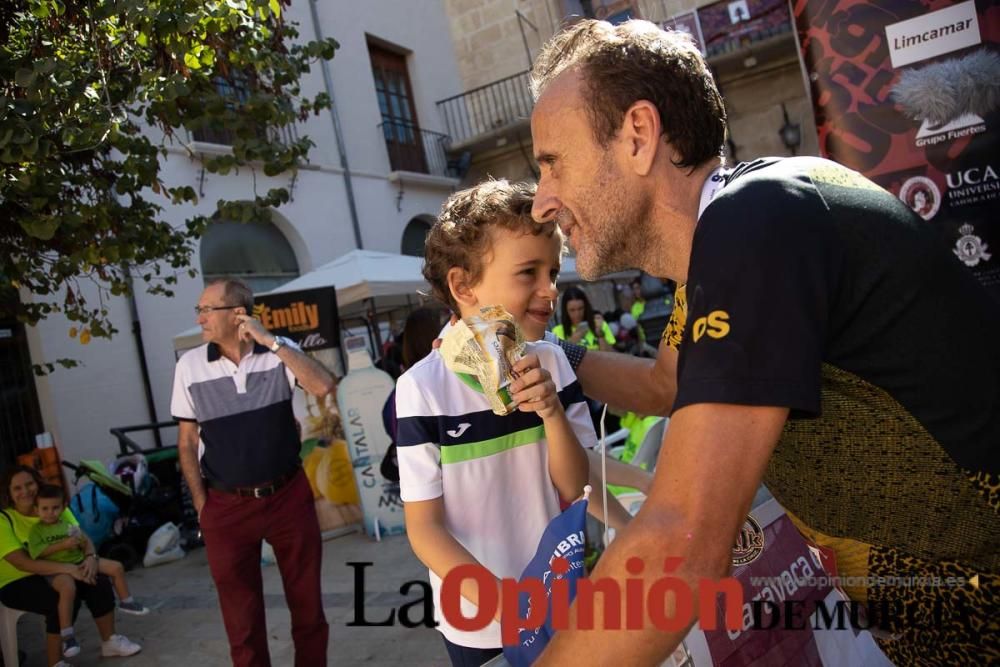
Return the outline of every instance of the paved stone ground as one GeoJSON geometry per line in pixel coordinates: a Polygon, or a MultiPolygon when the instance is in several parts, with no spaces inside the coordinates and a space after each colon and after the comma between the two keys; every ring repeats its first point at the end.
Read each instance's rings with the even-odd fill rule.
{"type": "MultiPolygon", "coordinates": [[[[414,587],[406,597],[399,594],[400,585],[414,579],[426,580],[426,570],[413,554],[405,536],[389,537],[379,543],[359,534],[351,534],[324,542],[323,589],[326,614],[330,627],[328,665],[345,665],[429,667],[449,664],[439,632],[423,627],[412,629],[398,625],[378,627],[347,627],[354,617],[354,571],[346,562],[373,562],[365,571],[367,620],[375,622],[387,619],[391,609],[416,599],[421,593],[414,587]]],[[[117,630],[144,646],[142,653],[130,658],[100,658],[99,639],[87,609],[82,609],[75,628],[83,649],[71,662],[77,666],[116,665],[127,667],[179,666],[184,667],[219,667],[231,664],[215,588],[209,573],[204,549],[196,549],[181,561],[128,573],[132,593],[153,610],[143,618],[117,613],[117,630]]],[[[277,566],[264,567],[264,588],[271,656],[274,667],[294,664],[289,619],[277,566]]],[[[44,667],[44,624],[39,616],[23,615],[19,623],[19,647],[27,653],[26,667],[44,667]]],[[[413,609],[412,616],[419,616],[419,609],[413,609]]]]}

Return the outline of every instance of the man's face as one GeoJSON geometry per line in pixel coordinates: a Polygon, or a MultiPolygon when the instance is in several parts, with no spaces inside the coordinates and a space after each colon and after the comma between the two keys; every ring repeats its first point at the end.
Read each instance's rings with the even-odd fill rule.
{"type": "Polygon", "coordinates": [[[647,230],[651,200],[639,187],[638,177],[620,164],[619,155],[627,150],[616,135],[603,147],[596,141],[585,106],[584,83],[574,71],[567,71],[556,78],[539,99],[532,114],[531,126],[535,153],[541,173],[532,213],[536,221],[557,220],[576,252],[576,269],[585,279],[592,280],[601,275],[637,266],[649,238],[647,230]]]}
{"type": "Polygon", "coordinates": [[[484,259],[485,265],[479,283],[470,289],[478,302],[478,307],[501,304],[511,313],[527,340],[532,341],[542,339],[553,310],[553,304],[557,295],[556,282],[560,267],[561,241],[557,233],[550,236],[516,232],[500,228],[493,228],[490,232],[492,236],[492,248],[484,259]]]}
{"type": "MultiPolygon", "coordinates": [[[[244,314],[244,309],[240,307],[230,309],[205,311],[197,315],[196,321],[202,328],[202,339],[206,342],[218,343],[238,339],[238,328],[239,322],[236,317],[237,314],[244,314]]],[[[215,284],[206,287],[198,301],[198,307],[214,307],[235,305],[225,302],[224,284],[215,284]]]]}
{"type": "Polygon", "coordinates": [[[38,514],[41,521],[47,524],[53,524],[57,522],[63,510],[63,503],[62,499],[56,498],[39,498],[37,501],[38,514]]]}

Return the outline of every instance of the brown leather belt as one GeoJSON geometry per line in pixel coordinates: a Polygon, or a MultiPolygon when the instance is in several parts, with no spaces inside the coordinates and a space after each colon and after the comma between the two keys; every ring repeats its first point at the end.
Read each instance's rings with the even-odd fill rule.
{"type": "Polygon", "coordinates": [[[210,488],[225,493],[236,495],[241,497],[264,498],[272,495],[293,480],[302,468],[297,468],[263,485],[242,487],[231,487],[214,480],[206,479],[206,485],[210,488]]]}

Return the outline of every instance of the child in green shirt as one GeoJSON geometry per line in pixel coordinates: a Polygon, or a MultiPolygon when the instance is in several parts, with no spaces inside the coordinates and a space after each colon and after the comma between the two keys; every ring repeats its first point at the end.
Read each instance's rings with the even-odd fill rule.
{"type": "MultiPolygon", "coordinates": [[[[111,579],[119,599],[118,608],[125,612],[137,615],[146,615],[150,610],[135,601],[129,592],[125,577],[125,570],[120,562],[108,559],[98,559],[89,539],[77,526],[72,524],[62,516],[65,509],[65,499],[63,491],[59,486],[44,485],[39,488],[36,499],[39,521],[31,530],[28,537],[28,551],[32,558],[80,565],[88,556],[97,559],[97,571],[111,579]]],[[[60,595],[58,607],[64,657],[72,657],[80,653],[80,646],[75,637],[72,618],[76,589],[72,576],[62,574],[47,577],[54,590],[60,595]]]]}

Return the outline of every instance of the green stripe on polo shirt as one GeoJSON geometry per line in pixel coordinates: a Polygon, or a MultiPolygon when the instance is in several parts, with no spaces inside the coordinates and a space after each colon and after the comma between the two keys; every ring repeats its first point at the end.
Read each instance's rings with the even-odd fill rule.
{"type": "Polygon", "coordinates": [[[441,446],[441,465],[463,462],[486,457],[522,446],[535,443],[545,437],[544,424],[538,426],[478,442],[458,445],[441,446]]]}
{"type": "Polygon", "coordinates": [[[455,375],[465,384],[479,393],[483,393],[482,387],[477,377],[471,374],[466,373],[456,372],[455,375]]]}
{"type": "MultiPolygon", "coordinates": [[[[455,375],[465,384],[480,394],[484,393],[482,386],[477,377],[471,374],[456,372],[455,375]]],[[[498,393],[505,404],[509,404],[512,399],[509,391],[507,387],[502,387],[498,393]]]]}

